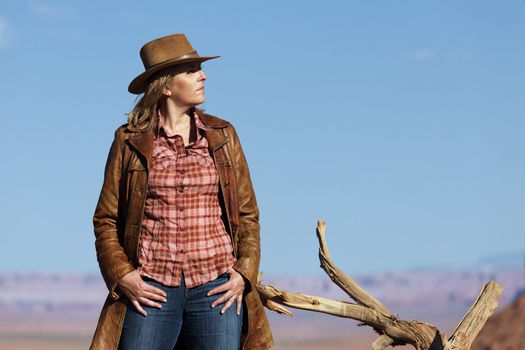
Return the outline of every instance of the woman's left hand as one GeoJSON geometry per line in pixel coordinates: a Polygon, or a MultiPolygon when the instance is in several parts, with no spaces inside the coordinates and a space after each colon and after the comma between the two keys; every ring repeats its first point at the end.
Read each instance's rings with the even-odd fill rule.
{"type": "Polygon", "coordinates": [[[245,284],[242,275],[232,268],[229,268],[227,272],[230,276],[229,281],[209,291],[207,295],[209,296],[223,292],[226,293],[212,303],[212,308],[222,303],[226,302],[222,308],[220,313],[223,313],[231,307],[234,302],[236,302],[237,315],[239,315],[241,310],[243,294],[245,284]]]}

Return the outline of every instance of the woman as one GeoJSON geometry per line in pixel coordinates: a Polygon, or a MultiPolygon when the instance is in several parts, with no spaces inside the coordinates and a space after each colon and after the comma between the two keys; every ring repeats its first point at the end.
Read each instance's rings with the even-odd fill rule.
{"type": "Polygon", "coordinates": [[[144,94],[130,114],[127,123],[118,128],[107,159],[103,185],[93,219],[97,257],[102,275],[110,292],[103,307],[90,349],[174,349],[267,349],[274,344],[267,320],[255,286],[257,279],[260,255],[258,209],[246,161],[235,130],[229,122],[204,113],[195,107],[204,102],[204,83],[206,76],[200,66],[202,62],[219,56],[199,56],[183,34],[176,34],[154,40],[144,45],[140,53],[145,70],[130,83],[129,92],[136,94],[144,94]]]}

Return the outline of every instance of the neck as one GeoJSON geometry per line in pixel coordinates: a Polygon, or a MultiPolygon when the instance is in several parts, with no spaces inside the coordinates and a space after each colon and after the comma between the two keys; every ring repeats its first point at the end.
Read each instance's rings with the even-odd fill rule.
{"type": "Polygon", "coordinates": [[[179,106],[175,104],[172,100],[168,99],[163,103],[162,103],[159,109],[160,117],[163,118],[163,124],[165,128],[169,131],[175,132],[188,127],[190,122],[190,110],[193,106],[179,106]]]}

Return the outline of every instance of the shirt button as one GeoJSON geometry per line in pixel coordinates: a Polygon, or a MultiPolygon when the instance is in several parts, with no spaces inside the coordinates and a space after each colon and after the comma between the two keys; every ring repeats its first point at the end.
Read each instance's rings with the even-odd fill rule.
{"type": "Polygon", "coordinates": [[[180,186],[178,190],[180,192],[178,193],[183,193],[184,191],[184,187],[182,186],[180,186]]]}
{"type": "Polygon", "coordinates": [[[179,251],[180,254],[183,254],[184,252],[183,248],[182,250],[181,248],[179,251]]]}
{"type": "Polygon", "coordinates": [[[180,169],[179,172],[180,174],[184,174],[185,172],[185,170],[184,169],[180,169]]]}
{"type": "Polygon", "coordinates": [[[178,208],[180,212],[183,212],[183,207],[180,207],[178,208]]]}

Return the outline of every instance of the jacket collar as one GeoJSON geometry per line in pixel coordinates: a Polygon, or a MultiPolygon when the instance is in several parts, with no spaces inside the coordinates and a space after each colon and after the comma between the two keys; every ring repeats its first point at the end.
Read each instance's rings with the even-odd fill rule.
{"type": "MultiPolygon", "coordinates": [[[[195,110],[200,120],[208,130],[207,131],[203,130],[203,133],[208,142],[208,149],[211,155],[218,149],[230,141],[220,129],[227,127],[230,124],[226,121],[221,119],[204,113],[201,109],[195,108],[195,110]]],[[[149,164],[151,164],[152,158],[155,127],[152,127],[146,130],[141,130],[129,124],[125,127],[130,134],[128,138],[129,142],[137,151],[143,155],[146,160],[147,169],[149,169],[149,164]]]]}

